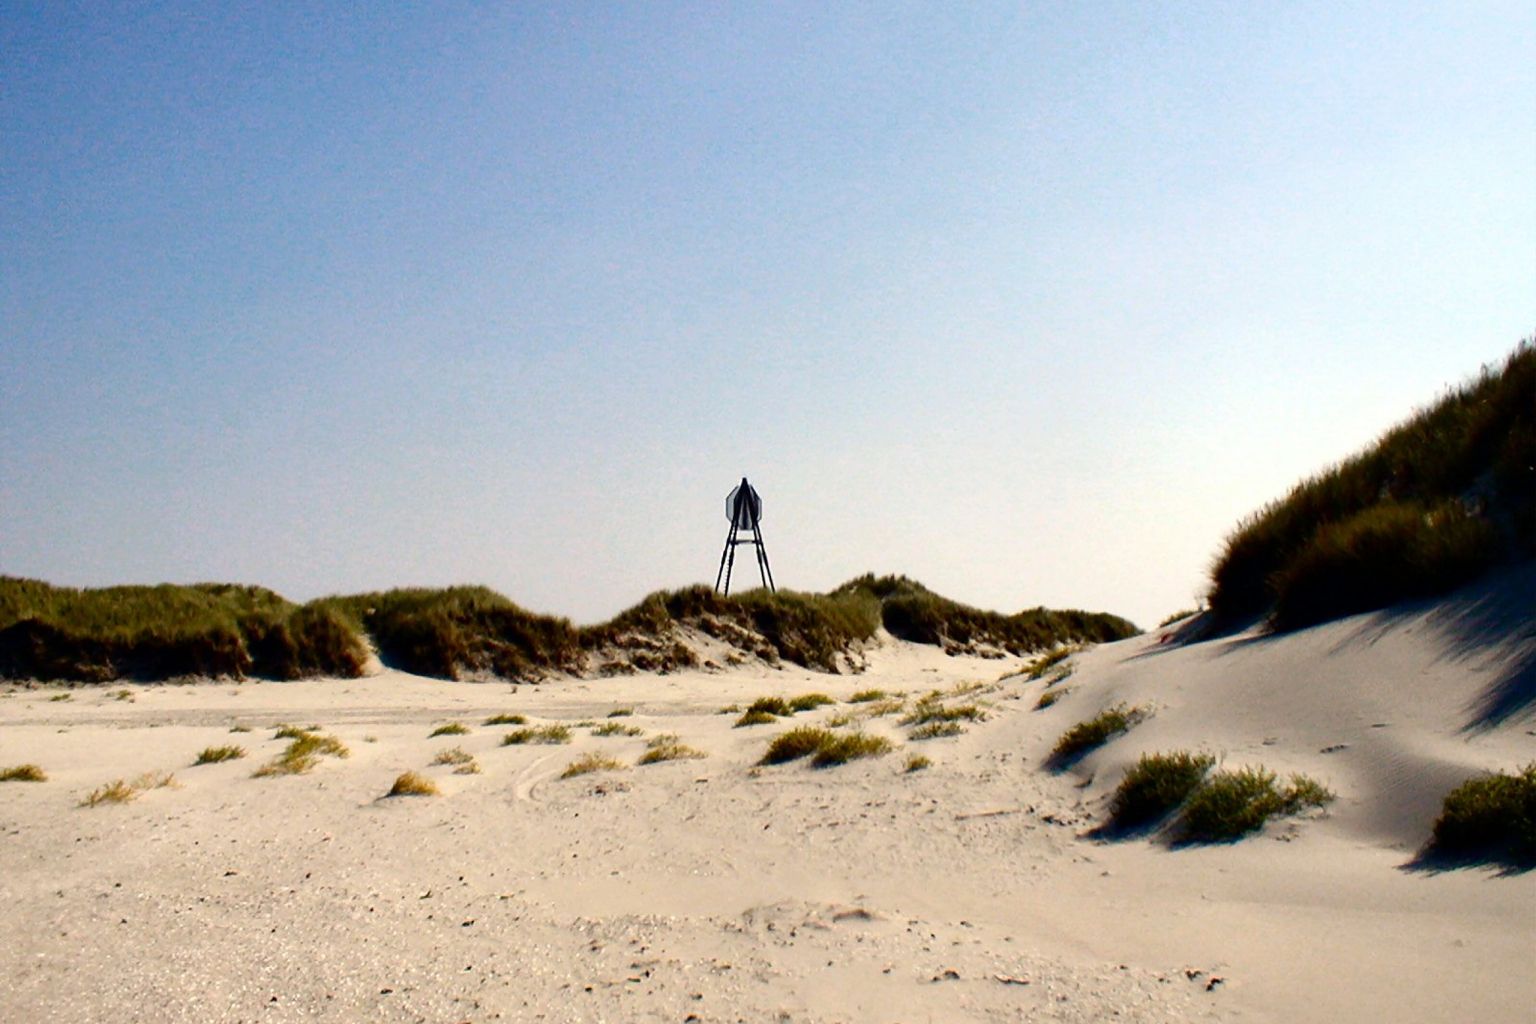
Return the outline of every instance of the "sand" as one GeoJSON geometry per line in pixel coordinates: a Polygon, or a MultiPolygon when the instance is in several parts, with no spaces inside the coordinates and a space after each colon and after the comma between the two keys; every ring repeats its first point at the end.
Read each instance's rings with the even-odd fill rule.
{"type": "Polygon", "coordinates": [[[1536,876],[1497,869],[1421,870],[1414,862],[1445,792],[1473,772],[1536,761],[1536,721],[1528,701],[1536,604],[1529,575],[1504,577],[1443,603],[1350,619],[1281,639],[1248,634],[1180,647],[1163,630],[1076,654],[1059,703],[1035,710],[1046,683],[1017,674],[1023,660],[956,657],[883,637],[862,674],[838,676],[765,666],[524,685],[440,682],[387,671],[365,679],[8,689],[0,697],[0,767],[35,761],[49,781],[0,784],[0,889],[11,933],[0,947],[0,1019],[8,1021],[1440,1021],[1527,1021],[1536,998],[1536,876]],[[1224,763],[1312,774],[1339,794],[1328,810],[1276,823],[1238,844],[1172,850],[1150,838],[1108,844],[1089,837],[1121,772],[1145,750],[1205,749],[1224,763]],[[869,709],[845,699],[869,687],[917,694],[960,687],[949,703],[981,702],[989,716],[957,737],[912,742],[892,715],[863,726],[898,743],[893,754],[830,768],[756,764],[784,723],[737,729],[720,708],[770,694],[828,693],[840,703],[795,716],[798,725],[869,709]],[[1150,707],[1152,717],[1063,773],[1041,765],[1064,729],[1119,700],[1150,707]],[[298,776],[253,779],[252,772],[283,749],[275,724],[318,725],[351,750],[298,776]],[[499,712],[574,725],[569,745],[500,745],[510,727],[479,724],[499,712]],[[150,771],[173,772],[175,782],[120,805],[78,806],[99,785],[150,771]],[[671,732],[709,756],[637,768],[648,738],[671,732]],[[407,769],[434,779],[441,796],[383,798],[407,769]],[[561,780],[568,763],[597,750],[626,768],[561,780]],[[590,726],[620,707],[643,736],[592,736],[590,726]],[[430,761],[455,745],[473,755],[482,772],[463,776],[430,761]],[[200,749],[233,743],[248,749],[245,759],[192,767],[200,749]],[[427,736],[449,720],[470,726],[467,736],[427,736]],[[913,753],[932,759],[925,771],[905,770],[913,753]]]}

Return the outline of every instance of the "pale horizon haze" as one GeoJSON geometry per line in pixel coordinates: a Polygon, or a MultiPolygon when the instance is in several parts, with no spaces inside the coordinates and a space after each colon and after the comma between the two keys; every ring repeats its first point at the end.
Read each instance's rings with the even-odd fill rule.
{"type": "MultiPolygon", "coordinates": [[[[370,5],[19,3],[0,9],[0,572],[75,586],[213,580],[263,584],[293,599],[398,586],[485,583],[532,610],[596,622],[661,588],[714,580],[726,529],[724,497],[745,474],[765,499],[764,538],[780,588],[822,591],[864,572],[903,573],[956,600],[1008,612],[1039,605],[1113,611],[1145,627],[1199,599],[1220,542],[1241,517],[1374,438],[1536,331],[1536,4],[1515,3],[370,5]]],[[[737,561],[737,587],[756,582],[749,556],[737,561]]]]}

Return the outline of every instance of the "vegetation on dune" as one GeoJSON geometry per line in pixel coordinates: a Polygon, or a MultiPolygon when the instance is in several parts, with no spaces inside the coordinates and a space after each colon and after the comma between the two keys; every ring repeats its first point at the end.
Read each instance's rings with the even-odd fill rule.
{"type": "Polygon", "coordinates": [[[1226,842],[1237,839],[1262,827],[1270,818],[1294,814],[1309,807],[1321,807],[1332,801],[1335,796],[1318,782],[1302,775],[1294,775],[1285,787],[1278,786],[1275,773],[1261,767],[1250,767],[1237,770],[1217,772],[1196,788],[1185,803],[1178,828],[1179,841],[1190,843],[1226,842]]]}
{"type": "Polygon", "coordinates": [[[591,728],[590,734],[597,737],[618,736],[624,736],[629,737],[641,735],[644,730],[638,727],[626,725],[619,722],[609,721],[591,728]]]}
{"type": "Polygon", "coordinates": [[[123,779],[117,779],[94,790],[81,800],[79,806],[84,807],[94,807],[104,803],[126,803],[136,799],[141,792],[159,788],[180,788],[173,774],[164,772],[152,771],[139,776],[130,782],[123,779]]]}
{"type": "Polygon", "coordinates": [[[440,794],[440,789],[432,780],[413,771],[406,771],[398,776],[386,796],[390,797],[409,796],[431,796],[440,794]]]}
{"type": "Polygon", "coordinates": [[[0,782],[10,781],[43,782],[47,780],[46,772],[39,766],[31,763],[0,769],[0,782]]]}
{"type": "Polygon", "coordinates": [[[1079,759],[1119,734],[1127,731],[1147,717],[1148,712],[1142,708],[1118,704],[1103,711],[1093,718],[1079,723],[1062,735],[1046,760],[1047,765],[1053,767],[1063,767],[1079,759]]]}
{"type": "Polygon", "coordinates": [[[681,742],[680,737],[675,734],[663,734],[654,737],[647,743],[646,750],[639,759],[638,765],[646,765],[676,760],[699,759],[707,756],[703,752],[681,742]]]}
{"type": "Polygon", "coordinates": [[[811,756],[814,767],[826,767],[844,763],[849,760],[882,755],[894,748],[888,739],[859,732],[842,733],[823,728],[806,726],[790,730],[775,737],[762,758],[761,764],[778,764],[811,756]]]}
{"type": "Polygon", "coordinates": [[[527,721],[526,717],[520,714],[502,713],[487,718],[482,724],[486,726],[505,725],[524,725],[527,721]]]}
{"type": "Polygon", "coordinates": [[[461,723],[455,722],[450,722],[433,729],[429,734],[429,738],[433,738],[446,735],[460,735],[467,734],[470,730],[461,723]]]}
{"type": "Polygon", "coordinates": [[[1209,602],[1218,624],[1228,628],[1270,612],[1277,629],[1290,629],[1449,590],[1500,563],[1536,555],[1536,346],[1523,341],[1499,368],[1490,368],[1384,435],[1367,450],[1294,487],[1289,494],[1242,522],[1228,539],[1214,567],[1209,602]]]}
{"type": "Polygon", "coordinates": [[[600,771],[611,771],[624,769],[625,765],[615,759],[599,753],[591,752],[568,764],[559,777],[564,779],[600,771]]]}
{"type": "Polygon", "coordinates": [[[1502,861],[1521,868],[1536,865],[1536,761],[1513,773],[1494,773],[1467,780],[1446,796],[1440,816],[1434,824],[1429,849],[1431,854],[1449,859],[1471,861],[1502,861]]]}
{"type": "Polygon", "coordinates": [[[571,739],[571,731],[569,727],[561,724],[553,724],[540,727],[527,727],[515,730],[505,735],[502,742],[502,746],[536,744],[552,745],[568,743],[571,739]]]}
{"type": "Polygon", "coordinates": [[[1177,751],[1169,753],[1145,754],[1125,775],[1111,798],[1109,820],[1111,829],[1127,831],[1149,827],[1161,822],[1182,806],[1203,782],[1215,759],[1209,755],[1177,751]]]}
{"type": "Polygon", "coordinates": [[[951,720],[937,720],[927,722],[912,729],[908,734],[911,740],[918,741],[962,735],[965,731],[964,727],[959,721],[951,720]]]}
{"type": "Polygon", "coordinates": [[[905,763],[904,769],[907,773],[911,773],[927,769],[932,765],[931,759],[925,755],[917,754],[909,756],[905,763]]]}
{"type": "Polygon", "coordinates": [[[1010,615],[974,608],[935,594],[922,585],[903,576],[876,576],[867,574],[845,583],[831,593],[835,596],[867,595],[879,602],[881,624],[893,635],[912,642],[937,645],[954,654],[994,648],[1018,656],[1058,644],[1105,642],[1131,636],[1139,632],[1131,622],[1114,615],[1073,610],[1030,609],[1010,615]]]}
{"type": "Polygon", "coordinates": [[[317,765],[321,757],[327,756],[345,759],[350,755],[350,751],[338,738],[313,731],[296,729],[290,726],[278,730],[278,738],[288,737],[291,741],[285,750],[253,773],[253,777],[260,778],[307,773],[317,765]]]}
{"type": "Polygon", "coordinates": [[[208,747],[199,753],[194,762],[194,766],[219,763],[242,758],[246,756],[246,751],[243,747],[232,745],[208,747]]]}
{"type": "Polygon", "coordinates": [[[295,678],[314,675],[359,676],[367,659],[367,647],[347,622],[324,604],[296,605],[265,588],[222,584],[125,586],[91,589],[58,587],[36,580],[0,576],[0,677],[105,682],[123,679],[160,679],[184,676],[295,678]]]}
{"type": "Polygon", "coordinates": [[[455,766],[468,764],[474,761],[473,756],[459,746],[445,749],[436,754],[432,760],[430,765],[437,766],[451,765],[455,766]]]}

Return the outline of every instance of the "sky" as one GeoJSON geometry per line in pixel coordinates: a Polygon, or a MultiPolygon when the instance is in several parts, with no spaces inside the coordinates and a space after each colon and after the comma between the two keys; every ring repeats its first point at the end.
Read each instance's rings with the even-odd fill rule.
{"type": "Polygon", "coordinates": [[[727,527],[723,499],[744,474],[764,498],[763,535],[779,586],[820,592],[866,571],[904,573],[959,601],[1008,612],[1039,605],[1113,611],[1146,626],[1199,600],[1221,541],[1238,521],[1536,334],[1536,5],[1515,3],[1204,3],[80,4],[13,0],[0,7],[0,572],[74,585],[222,580],[265,584],[294,599],[396,586],[485,583],[533,610],[598,622],[659,588],[714,580],[727,527]]]}

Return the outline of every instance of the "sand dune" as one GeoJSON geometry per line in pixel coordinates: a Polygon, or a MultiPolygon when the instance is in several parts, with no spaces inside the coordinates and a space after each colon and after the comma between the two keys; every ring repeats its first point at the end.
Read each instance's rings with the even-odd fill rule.
{"type": "Polygon", "coordinates": [[[1528,572],[1502,576],[1442,603],[1349,619],[1279,639],[1250,634],[1182,646],[1158,632],[1076,654],[1056,705],[1035,710],[1046,681],[1026,678],[1020,661],[953,656],[884,638],[861,675],[836,676],[750,664],[728,670],[521,685],[440,682],[388,671],[363,679],[63,690],[11,688],[0,699],[0,766],[37,762],[49,781],[0,784],[0,890],[16,934],[0,948],[0,1018],[21,1021],[423,1021],[1526,1020],[1536,993],[1536,876],[1486,868],[1433,872],[1412,868],[1444,793],[1473,772],[1536,760],[1531,693],[1536,595],[1528,572]],[[1319,779],[1339,795],[1327,811],[1284,820],[1237,844],[1171,850],[1153,838],[1101,843],[1088,837],[1121,773],[1144,752],[1184,748],[1319,779]],[[824,769],[756,763],[790,721],[739,729],[722,706],[816,690],[838,703],[794,716],[794,726],[851,716],[898,747],[892,754],[824,769]],[[988,717],[955,737],[913,742],[898,718],[846,700],[869,688],[982,705],[988,717]],[[1119,700],[1151,709],[1143,723],[1059,774],[1041,765],[1063,730],[1119,700]],[[292,777],[251,778],[286,746],[272,731],[281,722],[318,727],[351,750],[292,777]],[[76,806],[96,786],[154,771],[174,771],[176,783],[120,805],[76,806]],[[572,727],[570,744],[502,746],[511,726],[482,726],[490,715],[572,727]],[[636,767],[648,740],[670,732],[708,757],[636,767]],[[383,799],[394,778],[410,769],[432,778],[441,796],[383,799]],[[600,751],[628,767],[562,780],[567,764],[600,751]],[[242,760],[191,767],[205,746],[245,746],[242,760]],[[451,746],[474,756],[478,775],[430,763],[451,746]],[[595,736],[592,728],[612,721],[642,734],[595,736]],[[428,736],[449,720],[466,724],[467,735],[428,736]],[[933,764],[909,773],[914,753],[933,764]]]}

